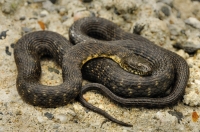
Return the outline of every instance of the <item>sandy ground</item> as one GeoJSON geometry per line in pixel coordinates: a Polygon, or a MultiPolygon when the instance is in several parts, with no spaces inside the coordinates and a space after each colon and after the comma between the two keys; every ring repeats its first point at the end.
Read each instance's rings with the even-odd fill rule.
{"type": "MultiPolygon", "coordinates": [[[[145,0],[142,2],[138,0],[94,0],[88,3],[78,0],[59,0],[54,4],[47,0],[0,0],[0,74],[0,132],[22,132],[26,131],[33,132],[39,131],[58,132],[66,131],[77,132],[108,132],[147,132],[145,131],[154,132],[174,132],[178,131],[191,132],[200,132],[200,121],[198,116],[200,113],[200,72],[199,68],[200,64],[200,52],[196,51],[194,54],[190,55],[182,49],[179,50],[172,47],[173,44],[184,44],[198,49],[200,42],[200,3],[196,1],[185,0],[183,3],[181,0],[145,0]],[[119,106],[109,100],[98,93],[92,92],[85,93],[85,97],[89,99],[89,102],[100,108],[105,110],[116,118],[133,125],[133,127],[124,127],[107,120],[103,117],[83,107],[79,102],[75,101],[65,106],[57,108],[46,109],[38,107],[34,107],[25,103],[18,94],[16,88],[16,82],[17,72],[16,65],[14,61],[13,48],[16,42],[24,33],[43,29],[57,32],[68,38],[68,30],[70,26],[75,20],[79,18],[93,15],[108,19],[119,25],[123,29],[128,32],[133,32],[135,25],[145,25],[140,34],[161,46],[175,52],[183,57],[187,61],[190,68],[190,78],[182,100],[177,105],[168,107],[163,109],[129,108],[119,106]]],[[[42,61],[42,74],[41,83],[47,85],[57,85],[62,83],[61,69],[52,61],[42,61]]]]}

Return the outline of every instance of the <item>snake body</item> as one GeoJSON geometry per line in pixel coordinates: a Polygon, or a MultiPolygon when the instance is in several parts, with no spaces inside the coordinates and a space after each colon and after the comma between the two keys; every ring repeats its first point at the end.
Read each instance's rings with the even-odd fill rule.
{"type": "Polygon", "coordinates": [[[118,96],[124,97],[128,98],[127,103],[119,100],[118,102],[124,104],[140,106],[149,107],[164,107],[175,104],[183,96],[184,92],[189,76],[189,70],[188,66],[186,62],[183,58],[176,54],[170,51],[160,47],[156,45],[144,37],[126,32],[121,29],[115,24],[105,19],[101,18],[92,17],[90,18],[84,18],[77,21],[72,25],[69,31],[70,39],[73,44],[83,42],[87,43],[88,41],[109,43],[113,41],[122,40],[130,40],[130,42],[128,43],[121,44],[122,46],[127,48],[137,54],[145,58],[151,62],[154,70],[151,76],[143,77],[136,75],[130,74],[121,70],[121,68],[111,61],[107,59],[100,59],[91,61],[87,65],[83,67],[84,76],[89,80],[101,83],[107,87],[118,96]],[[165,95],[166,89],[170,89],[170,86],[172,90],[169,95],[165,95]],[[156,96],[160,95],[160,98],[156,97],[156,96]],[[129,97],[131,103],[129,103],[129,97]]]}
{"type": "MultiPolygon", "coordinates": [[[[16,44],[14,51],[15,60],[18,70],[17,83],[16,83],[18,92],[24,101],[35,106],[48,107],[55,107],[67,104],[79,95],[81,103],[92,110],[101,114],[107,117],[113,121],[122,125],[130,126],[130,125],[117,120],[108,115],[107,113],[93,106],[85,101],[82,95],[89,90],[100,90],[117,102],[125,105],[129,105],[149,107],[162,107],[169,106],[178,102],[179,99],[183,96],[189,75],[189,69],[187,64],[183,58],[170,51],[164,49],[154,44],[148,40],[140,36],[125,32],[112,22],[101,18],[92,17],[90,18],[84,18],[75,22],[69,30],[70,40],[76,46],[72,46],[67,39],[56,33],[48,31],[41,31],[30,33],[22,37],[16,44]],[[48,86],[40,84],[39,80],[41,72],[40,59],[42,55],[49,55],[53,57],[57,63],[61,66],[63,75],[63,83],[58,86],[48,86]],[[149,62],[154,70],[151,76],[142,77],[137,75],[134,75],[122,69],[115,63],[107,59],[98,59],[90,61],[92,58],[105,57],[113,59],[119,64],[124,60],[118,58],[125,58],[128,56],[133,56],[135,63],[138,64],[142,64],[139,62],[149,62]],[[85,85],[81,90],[82,84],[82,76],[90,80],[101,83],[110,89],[108,89],[99,84],[93,84],[85,85]],[[167,89],[171,86],[171,90],[169,94],[166,94],[167,89]],[[83,76],[81,73],[81,67],[82,68],[83,76]]],[[[143,69],[147,68],[143,65],[143,69]]]]}
{"type": "Polygon", "coordinates": [[[88,62],[88,64],[84,66],[82,70],[84,77],[91,81],[97,82],[102,84],[87,84],[81,89],[81,93],[79,95],[80,102],[85,106],[93,111],[98,113],[102,115],[115,122],[120,124],[120,122],[108,114],[104,111],[90,104],[84,100],[83,95],[86,92],[90,90],[96,90],[100,91],[114,101],[124,105],[131,106],[139,106],[151,108],[160,108],[173,105],[177,103],[182,97],[184,93],[187,83],[189,76],[189,68],[186,62],[183,58],[176,54],[170,51],[160,47],[156,45],[147,39],[141,36],[134,34],[128,33],[119,28],[117,25],[105,19],[101,18],[83,18],[74,23],[69,31],[70,39],[73,44],[77,44],[81,42],[87,43],[88,41],[109,43],[113,41],[122,40],[129,40],[133,42],[123,44],[122,46],[125,47],[148,60],[152,63],[154,71],[153,70],[152,76],[142,77],[136,75],[130,74],[121,70],[116,64],[109,60],[104,58],[95,60],[88,62]],[[165,93],[167,88],[172,88],[168,95],[165,93]]]}
{"type": "MultiPolygon", "coordinates": [[[[17,41],[14,51],[15,59],[18,71],[17,82],[17,88],[18,92],[23,99],[30,104],[35,106],[48,107],[55,107],[65,105],[75,98],[76,98],[79,93],[82,86],[82,80],[81,67],[89,60],[93,58],[102,57],[108,57],[114,60],[123,67],[123,63],[129,66],[133,66],[127,63],[123,60],[131,61],[133,56],[135,64],[142,62],[148,64],[148,62],[139,56],[136,55],[131,51],[125,48],[122,49],[121,47],[117,46],[100,43],[96,43],[90,42],[86,44],[85,43],[76,45],[72,47],[68,40],[62,36],[54,32],[48,31],[38,31],[27,34],[17,41]],[[40,84],[39,81],[41,72],[40,59],[43,55],[47,55],[52,57],[62,69],[63,84],[56,86],[48,86],[40,84]]],[[[143,65],[146,67],[140,66],[144,71],[146,69],[147,72],[151,70],[148,65],[143,65]]],[[[133,67],[125,67],[125,69],[131,69],[134,73],[133,67]]],[[[120,41],[115,42],[120,44],[120,41]]],[[[124,40],[123,43],[127,43],[124,40]]]]}

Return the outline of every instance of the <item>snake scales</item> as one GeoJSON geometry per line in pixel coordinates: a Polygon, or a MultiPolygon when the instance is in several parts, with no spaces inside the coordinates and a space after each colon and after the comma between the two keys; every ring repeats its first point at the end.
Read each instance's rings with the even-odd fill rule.
{"type": "MultiPolygon", "coordinates": [[[[56,33],[49,31],[38,31],[27,34],[18,40],[14,49],[15,59],[18,71],[17,82],[17,88],[18,92],[25,101],[33,105],[44,107],[54,107],[64,105],[68,103],[76,97],[80,92],[82,85],[82,79],[81,68],[84,63],[89,59],[97,57],[109,57],[117,62],[117,63],[122,65],[125,64],[125,69],[131,72],[134,70],[131,66],[132,62],[129,69],[129,63],[133,56],[134,59],[134,64],[140,63],[141,59],[144,61],[142,62],[148,64],[144,66],[142,65],[136,68],[143,68],[147,70],[147,74],[151,70],[149,65],[147,61],[140,57],[135,55],[134,53],[127,49],[112,45],[96,43],[78,44],[78,45],[71,47],[69,42],[62,36],[56,33]],[[58,86],[48,86],[40,84],[39,82],[41,71],[40,58],[45,55],[51,56],[61,67],[62,71],[63,83],[58,86]]],[[[115,43],[121,43],[120,42],[115,43]]]]}
{"type": "Polygon", "coordinates": [[[15,59],[18,71],[17,82],[17,88],[18,92],[23,99],[30,104],[45,107],[54,107],[67,104],[68,103],[79,95],[80,95],[80,101],[89,108],[99,113],[120,124],[130,126],[128,124],[118,121],[100,110],[89,104],[83,99],[82,94],[91,89],[98,89],[97,86],[101,86],[103,91],[109,90],[98,84],[91,84],[84,86],[81,90],[82,75],[80,70],[82,66],[83,77],[101,83],[109,88],[112,92],[108,91],[108,96],[110,96],[117,102],[126,105],[132,105],[150,107],[164,107],[176,103],[182,96],[188,80],[189,74],[188,66],[184,59],[174,53],[161,48],[155,45],[143,37],[125,32],[109,21],[104,19],[93,17],[95,18],[84,18],[75,22],[69,30],[70,40],[73,44],[78,44],[74,46],[59,34],[48,31],[41,31],[30,33],[22,37],[16,44],[14,51],[15,59]],[[47,86],[39,84],[40,72],[41,74],[40,57],[44,55],[49,55],[53,57],[57,63],[61,66],[63,75],[63,83],[58,86],[47,86]],[[151,76],[143,77],[129,73],[123,70],[115,63],[107,59],[98,59],[90,61],[90,59],[98,57],[109,57],[116,61],[119,65],[120,62],[115,60],[115,54],[122,58],[127,58],[126,54],[133,56],[135,65],[140,64],[140,62],[146,63],[146,65],[142,65],[142,70],[146,70],[147,60],[153,68],[153,72],[151,76]],[[166,90],[172,85],[171,91],[169,95],[166,95],[166,90]],[[146,60],[140,57],[133,54],[133,52],[136,54],[146,58],[146,60]],[[156,98],[159,94],[161,97],[156,98]]]}
{"type": "Polygon", "coordinates": [[[143,37],[138,35],[125,32],[121,29],[115,24],[105,19],[101,18],[84,18],[79,20],[72,25],[69,33],[71,42],[75,44],[82,42],[99,42],[109,43],[113,41],[124,40],[132,40],[132,42],[128,43],[121,44],[121,46],[128,48],[129,50],[133,50],[135,54],[139,55],[145,58],[151,62],[153,67],[151,68],[154,70],[151,76],[143,77],[125,72],[121,68],[111,61],[107,59],[103,58],[96,60],[91,61],[86,65],[82,67],[83,76],[89,80],[97,82],[104,85],[96,84],[96,83],[83,86],[79,95],[79,98],[82,104],[88,108],[100,114],[117,123],[124,125],[128,125],[115,119],[108,114],[104,111],[90,104],[84,100],[83,95],[86,92],[90,90],[96,90],[100,91],[114,101],[124,105],[131,106],[141,106],[151,108],[158,108],[175,105],[182,97],[184,93],[187,83],[189,76],[189,68],[186,62],[183,58],[176,54],[158,46],[153,43],[147,39],[143,37]],[[166,90],[170,88],[171,86],[171,90],[169,94],[166,93],[166,90]]]}

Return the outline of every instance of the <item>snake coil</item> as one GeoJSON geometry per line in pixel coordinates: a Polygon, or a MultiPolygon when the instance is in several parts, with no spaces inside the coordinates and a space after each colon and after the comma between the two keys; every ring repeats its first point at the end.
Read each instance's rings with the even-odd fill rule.
{"type": "Polygon", "coordinates": [[[157,46],[148,40],[140,36],[125,32],[119,28],[116,24],[102,18],[91,17],[89,18],[84,18],[77,21],[70,27],[69,34],[70,41],[76,46],[74,46],[64,37],[56,33],[48,31],[38,31],[27,34],[20,39],[16,44],[14,51],[14,56],[18,71],[17,81],[16,83],[18,92],[24,101],[35,106],[48,107],[55,107],[68,104],[68,103],[79,95],[80,102],[88,108],[103,115],[113,121],[122,125],[129,126],[131,125],[117,120],[116,120],[104,111],[90,104],[84,100],[83,95],[86,92],[90,90],[100,90],[107,96],[119,103],[125,105],[149,107],[163,107],[172,105],[178,102],[182,98],[189,76],[189,69],[185,60],[177,54],[157,46]],[[45,55],[49,55],[61,66],[62,70],[63,83],[58,86],[48,86],[40,84],[39,82],[41,71],[40,58],[45,55]],[[153,70],[151,76],[142,77],[138,75],[132,74],[124,70],[135,68],[131,65],[127,68],[122,69],[119,65],[127,62],[124,58],[129,58],[129,64],[134,64],[138,68],[138,72],[134,70],[130,72],[141,74],[141,70],[149,72],[149,64],[151,65],[153,70]],[[91,83],[82,87],[82,78],[102,84],[91,83]],[[97,57],[104,57],[113,59],[116,63],[108,59],[97,57]],[[166,91],[171,87],[170,93],[166,95],[166,91]]]}

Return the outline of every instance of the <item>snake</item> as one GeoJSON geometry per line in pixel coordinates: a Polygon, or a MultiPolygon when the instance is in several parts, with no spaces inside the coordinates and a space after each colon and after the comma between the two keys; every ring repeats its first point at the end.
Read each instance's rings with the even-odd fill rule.
{"type": "Polygon", "coordinates": [[[112,99],[119,103],[126,105],[142,106],[147,107],[164,107],[176,103],[182,96],[188,80],[189,72],[187,64],[183,58],[170,51],[164,49],[154,44],[141,36],[125,32],[113,23],[103,18],[92,17],[90,18],[84,18],[77,21],[72,25],[69,31],[69,37],[72,44],[64,37],[57,33],[49,31],[38,31],[26,34],[17,41],[14,50],[14,55],[18,73],[16,83],[17,91],[24,101],[34,106],[49,107],[56,107],[66,105],[78,96],[81,103],[88,108],[106,117],[112,121],[125,126],[131,126],[131,125],[118,120],[112,117],[104,111],[92,105],[85,101],[83,94],[89,90],[100,90],[112,99]],[[41,71],[40,58],[47,55],[52,57],[62,69],[63,84],[56,86],[48,86],[40,84],[39,79],[40,79],[41,71]],[[94,83],[89,84],[82,87],[82,80],[89,77],[97,81],[104,82],[103,85],[94,83]],[[169,94],[166,94],[167,89],[172,85],[173,85],[169,94]],[[134,78],[137,81],[134,83],[134,78]],[[104,58],[111,58],[109,59],[102,59],[104,58]]]}
{"type": "Polygon", "coordinates": [[[126,48],[132,51],[136,54],[144,58],[150,62],[152,66],[153,71],[151,76],[141,76],[132,74],[125,71],[120,68],[116,63],[109,59],[103,58],[99,58],[92,60],[88,62],[82,67],[83,78],[96,83],[90,83],[83,86],[79,95],[79,99],[82,104],[89,109],[104,116],[112,121],[117,123],[123,125],[129,126],[129,124],[124,123],[114,118],[104,111],[89,103],[84,99],[83,94],[90,90],[95,90],[99,91],[111,99],[120,104],[127,106],[133,106],[151,108],[160,108],[172,106],[176,104],[183,97],[185,90],[189,77],[189,68],[187,63],[182,57],[177,54],[173,52],[163,48],[155,44],[149,40],[139,35],[127,32],[123,30],[116,24],[108,20],[103,18],[93,17],[88,17],[77,20],[70,28],[69,31],[69,38],[71,42],[75,45],[80,43],[97,42],[107,43],[112,45],[114,41],[127,40],[127,43],[120,43],[120,47],[126,48]]]}
{"type": "MultiPolygon", "coordinates": [[[[99,42],[93,43],[95,42],[81,43],[73,46],[66,38],[59,34],[51,31],[37,31],[26,34],[19,39],[15,45],[14,50],[14,56],[17,68],[18,73],[16,83],[17,90],[19,94],[25,102],[34,106],[46,107],[47,108],[62,106],[67,104],[77,97],[80,92],[82,85],[82,76],[81,69],[84,64],[88,61],[94,58],[103,57],[109,58],[113,60],[128,72],[143,75],[151,74],[152,69],[150,63],[146,60],[138,55],[134,54],[134,52],[116,45],[112,45],[106,44],[99,42]],[[63,83],[57,86],[52,86],[44,85],[40,83],[41,72],[41,66],[40,61],[43,56],[48,56],[52,58],[62,69],[62,73],[63,83]]],[[[127,40],[123,40],[121,41],[117,41],[112,43],[126,43],[127,40]]]]}

